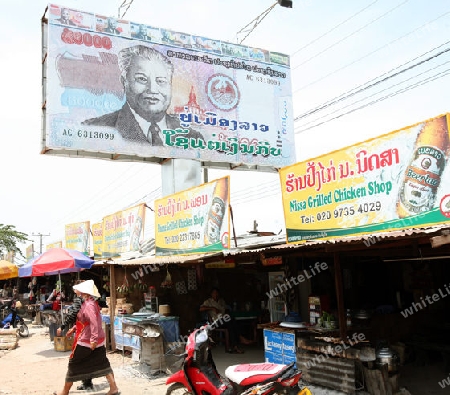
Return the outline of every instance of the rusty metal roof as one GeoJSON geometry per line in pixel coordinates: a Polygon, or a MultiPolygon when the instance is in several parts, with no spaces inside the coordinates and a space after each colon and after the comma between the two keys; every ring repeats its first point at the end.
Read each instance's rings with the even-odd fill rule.
{"type": "Polygon", "coordinates": [[[289,250],[309,248],[318,249],[322,247],[340,245],[359,245],[364,244],[368,247],[376,243],[404,238],[413,238],[440,232],[445,229],[450,229],[450,221],[449,223],[422,228],[413,228],[409,229],[375,233],[355,236],[348,236],[324,240],[309,240],[298,244],[286,243],[286,235],[271,235],[267,236],[249,235],[242,236],[237,238],[237,245],[227,250],[212,253],[185,255],[155,256],[154,249],[151,253],[143,254],[138,252],[134,252],[123,254],[121,258],[108,262],[112,264],[127,265],[158,265],[200,263],[216,259],[223,259],[228,256],[238,256],[253,255],[264,251],[269,252],[276,252],[280,253],[285,250],[289,250]]]}

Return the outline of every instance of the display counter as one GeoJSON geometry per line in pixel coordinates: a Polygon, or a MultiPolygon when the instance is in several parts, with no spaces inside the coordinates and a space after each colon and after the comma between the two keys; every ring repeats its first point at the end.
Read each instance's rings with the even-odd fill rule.
{"type": "Polygon", "coordinates": [[[302,328],[288,328],[281,326],[277,323],[258,324],[258,329],[263,329],[265,358],[266,362],[288,364],[294,361],[298,368],[302,370],[304,379],[310,383],[320,385],[347,393],[354,393],[360,381],[357,375],[357,371],[362,371],[362,363],[370,360],[373,364],[375,360],[375,351],[365,339],[363,332],[348,331],[348,338],[343,341],[339,338],[339,330],[328,330],[307,325],[302,328]]]}
{"type": "MultiPolygon", "coordinates": [[[[179,317],[129,315],[123,315],[114,317],[114,336],[116,348],[120,350],[128,350],[132,352],[132,358],[137,361],[146,363],[150,365],[152,369],[160,370],[164,370],[164,351],[165,345],[179,341],[179,317]]],[[[109,323],[109,316],[102,316],[103,321],[109,323]]]]}
{"type": "MultiPolygon", "coordinates": [[[[162,316],[151,318],[148,316],[124,315],[115,316],[114,321],[114,332],[119,334],[126,333],[133,335],[135,334],[141,336],[146,326],[151,325],[158,325],[160,328],[166,342],[174,342],[178,341],[180,336],[179,331],[179,317],[173,316],[165,317],[167,316],[162,316]],[[125,330],[123,325],[123,324],[125,324],[125,330]]],[[[102,315],[102,320],[106,325],[110,325],[110,315],[102,315]]]]}
{"type": "Polygon", "coordinates": [[[231,311],[230,314],[234,319],[240,321],[244,321],[248,320],[249,321],[254,320],[256,321],[260,315],[260,312],[256,311],[231,311]]]}

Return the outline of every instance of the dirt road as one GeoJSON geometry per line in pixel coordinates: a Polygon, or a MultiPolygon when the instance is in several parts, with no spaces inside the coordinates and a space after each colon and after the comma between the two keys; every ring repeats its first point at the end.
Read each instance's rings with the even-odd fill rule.
{"type": "MultiPolygon", "coordinates": [[[[50,340],[47,327],[34,327],[30,325],[30,338],[20,338],[17,349],[5,351],[0,349],[0,395],[28,395],[32,394],[41,395],[50,395],[55,391],[59,391],[64,384],[69,352],[54,351],[54,344],[50,340]]],[[[145,372],[140,366],[129,357],[123,357],[121,352],[107,354],[112,366],[121,395],[164,395],[166,391],[165,380],[167,376],[160,375],[155,378],[148,378],[149,372],[145,372]]],[[[75,383],[70,393],[77,394],[102,395],[108,392],[109,387],[105,378],[93,378],[94,390],[90,391],[78,391],[75,387],[81,383],[75,383]]]]}

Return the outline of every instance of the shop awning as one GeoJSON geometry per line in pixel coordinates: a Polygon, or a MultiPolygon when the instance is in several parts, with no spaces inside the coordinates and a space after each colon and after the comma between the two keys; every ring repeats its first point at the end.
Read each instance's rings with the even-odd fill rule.
{"type": "Polygon", "coordinates": [[[402,239],[418,238],[425,236],[440,235],[450,229],[450,224],[443,224],[424,228],[416,228],[386,232],[382,232],[357,236],[349,236],[325,240],[309,240],[300,244],[287,244],[285,234],[265,236],[250,235],[237,238],[237,246],[233,248],[218,252],[202,254],[188,255],[175,255],[158,257],[154,255],[154,250],[146,254],[137,251],[123,254],[121,258],[108,261],[109,264],[126,265],[158,265],[177,264],[181,265],[198,264],[206,262],[211,262],[215,260],[221,260],[227,257],[251,257],[260,254],[268,255],[273,254],[277,255],[288,252],[301,252],[309,250],[335,251],[341,248],[346,251],[354,249],[375,249],[375,245],[382,247],[384,243],[391,241],[398,241],[402,239]]]}

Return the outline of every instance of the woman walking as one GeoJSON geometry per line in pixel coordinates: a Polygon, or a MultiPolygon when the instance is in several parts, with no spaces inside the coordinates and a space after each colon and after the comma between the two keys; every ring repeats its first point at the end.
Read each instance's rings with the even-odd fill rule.
{"type": "Polygon", "coordinates": [[[67,373],[63,390],[58,393],[54,392],[54,395],[68,395],[74,381],[105,376],[109,384],[109,391],[107,395],[120,395],[112,369],[106,355],[105,340],[105,334],[102,328],[101,319],[100,308],[96,300],[100,295],[97,288],[92,280],[88,280],[73,286],[74,291],[79,291],[83,300],[82,305],[78,314],[76,324],[71,330],[76,330],[73,349],[69,360],[67,373]]]}

